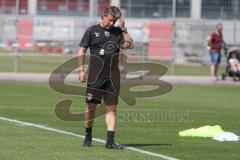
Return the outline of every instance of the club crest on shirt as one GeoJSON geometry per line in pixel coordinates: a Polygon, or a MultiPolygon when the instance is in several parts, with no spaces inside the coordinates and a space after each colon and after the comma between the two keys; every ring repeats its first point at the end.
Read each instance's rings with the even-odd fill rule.
{"type": "Polygon", "coordinates": [[[98,32],[93,33],[95,34],[95,37],[99,37],[100,35],[100,33],[98,32]]]}
{"type": "Polygon", "coordinates": [[[107,38],[110,37],[110,33],[107,31],[105,31],[104,34],[107,38]]]}
{"type": "Polygon", "coordinates": [[[92,98],[94,96],[90,93],[88,93],[87,95],[87,99],[89,102],[92,98]]]}

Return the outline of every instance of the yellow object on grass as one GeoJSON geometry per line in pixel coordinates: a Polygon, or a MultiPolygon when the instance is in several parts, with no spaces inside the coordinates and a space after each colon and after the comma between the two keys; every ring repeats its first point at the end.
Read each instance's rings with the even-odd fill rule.
{"type": "Polygon", "coordinates": [[[199,128],[194,129],[194,128],[178,132],[180,133],[178,134],[182,137],[205,137],[205,138],[207,137],[212,138],[218,136],[219,136],[225,132],[225,131],[222,130],[221,126],[217,125],[213,126],[206,125],[208,126],[204,126],[199,128]]]}

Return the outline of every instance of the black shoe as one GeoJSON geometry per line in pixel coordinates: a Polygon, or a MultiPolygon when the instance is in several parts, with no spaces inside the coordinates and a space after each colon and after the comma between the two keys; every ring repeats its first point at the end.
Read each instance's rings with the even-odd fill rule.
{"type": "Polygon", "coordinates": [[[87,135],[86,134],[85,139],[83,142],[82,147],[91,147],[92,137],[92,136],[87,135]]]}
{"type": "Polygon", "coordinates": [[[105,147],[109,149],[118,149],[123,150],[123,147],[119,145],[118,145],[113,142],[114,143],[107,143],[105,147]]]}

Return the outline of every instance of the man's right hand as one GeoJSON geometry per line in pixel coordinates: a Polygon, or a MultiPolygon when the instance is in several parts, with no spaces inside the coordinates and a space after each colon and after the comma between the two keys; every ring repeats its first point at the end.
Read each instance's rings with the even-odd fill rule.
{"type": "Polygon", "coordinates": [[[86,81],[86,75],[84,71],[79,71],[78,75],[79,73],[79,79],[81,83],[85,83],[86,81]]]}

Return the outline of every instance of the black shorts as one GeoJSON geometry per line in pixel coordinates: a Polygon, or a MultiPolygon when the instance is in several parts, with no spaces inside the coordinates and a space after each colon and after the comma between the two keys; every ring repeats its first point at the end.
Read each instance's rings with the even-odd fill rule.
{"type": "Polygon", "coordinates": [[[86,102],[89,103],[101,104],[102,98],[104,99],[105,105],[116,105],[118,104],[118,100],[120,85],[120,80],[116,79],[117,80],[105,79],[99,79],[95,81],[97,82],[89,83],[87,85],[86,98],[86,102]]]}

